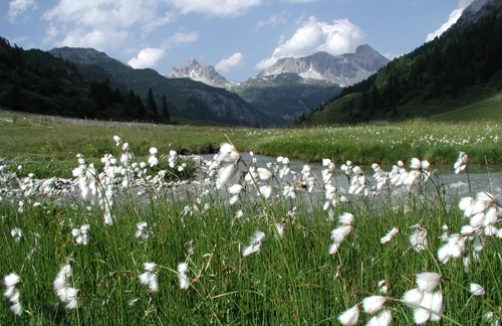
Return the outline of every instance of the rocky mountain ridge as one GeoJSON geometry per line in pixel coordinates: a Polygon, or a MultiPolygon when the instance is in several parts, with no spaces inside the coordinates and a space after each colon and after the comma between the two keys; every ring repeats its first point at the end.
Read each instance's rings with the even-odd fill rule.
{"type": "Polygon", "coordinates": [[[206,84],[214,87],[225,88],[230,88],[239,84],[224,77],[218,73],[212,65],[205,65],[201,64],[196,60],[192,58],[187,61],[186,65],[182,68],[177,68],[173,67],[170,71],[163,75],[168,78],[188,78],[193,80],[202,82],[206,84]]]}
{"type": "Polygon", "coordinates": [[[366,44],[357,47],[355,53],[350,53],[334,56],[326,52],[318,52],[306,57],[298,58],[283,58],[278,60],[275,64],[261,72],[257,77],[262,77],[274,75],[278,75],[282,73],[297,73],[301,78],[323,80],[328,81],[343,87],[352,85],[365,79],[377,72],[381,68],[387,64],[390,60],[386,58],[366,44]]]}
{"type": "Polygon", "coordinates": [[[474,0],[471,4],[464,9],[461,16],[458,20],[452,27],[452,29],[463,28],[478,21],[481,18],[493,12],[498,9],[502,8],[502,0],[474,0]]]}

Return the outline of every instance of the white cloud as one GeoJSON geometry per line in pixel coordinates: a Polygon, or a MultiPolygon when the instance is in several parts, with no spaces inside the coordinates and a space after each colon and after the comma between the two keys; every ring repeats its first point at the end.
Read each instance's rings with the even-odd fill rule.
{"type": "Polygon", "coordinates": [[[448,21],[443,24],[440,28],[433,32],[428,34],[426,38],[426,42],[428,42],[439,36],[445,32],[447,30],[454,24],[455,24],[462,14],[463,10],[474,0],[459,0],[459,2],[458,9],[455,9],[450,15],[448,21]]]}
{"type": "Polygon", "coordinates": [[[243,63],[244,57],[242,53],[238,52],[233,54],[228,58],[224,59],[223,59],[219,62],[216,64],[215,69],[219,71],[227,72],[232,68],[240,65],[243,63]]]}
{"type": "MultiPolygon", "coordinates": [[[[89,47],[101,50],[113,48],[120,48],[129,38],[129,32],[122,30],[109,31],[98,29],[84,29],[78,28],[67,32],[63,39],[55,43],[58,46],[83,47],[89,47]]],[[[47,33],[52,33],[53,36],[59,36],[60,34],[57,29],[53,29],[47,33]]]]}
{"type": "Polygon", "coordinates": [[[157,62],[165,56],[165,50],[158,48],[145,48],[140,51],[137,56],[128,61],[129,65],[136,69],[145,68],[151,68],[155,66],[157,62]]]}
{"type": "Polygon", "coordinates": [[[174,34],[167,39],[162,42],[162,47],[167,48],[178,45],[187,43],[191,43],[197,40],[199,36],[199,33],[195,31],[191,31],[193,32],[178,32],[174,34]]]}
{"type": "Polygon", "coordinates": [[[12,24],[13,23],[19,15],[23,15],[27,11],[36,9],[38,6],[35,0],[11,0],[9,3],[9,9],[8,14],[9,20],[12,24]]]}
{"type": "Polygon", "coordinates": [[[256,28],[258,29],[265,26],[269,25],[274,26],[281,24],[285,24],[287,22],[285,17],[285,13],[283,12],[280,13],[271,15],[267,20],[262,20],[258,21],[256,28]]]}
{"type": "Polygon", "coordinates": [[[85,45],[96,47],[100,50],[123,47],[127,41],[131,39],[131,34],[145,26],[146,31],[150,31],[155,27],[150,24],[157,21],[157,27],[160,23],[156,20],[163,18],[158,18],[156,1],[145,2],[125,0],[93,0],[77,1],[59,0],[58,4],[45,12],[42,17],[52,25],[51,34],[46,35],[46,41],[59,45],[80,46],[85,41],[85,45]],[[129,28],[135,25],[134,30],[129,28]]]}
{"type": "Polygon", "coordinates": [[[250,7],[261,4],[261,0],[166,0],[173,5],[184,14],[191,13],[191,12],[200,13],[210,16],[235,16],[242,15],[250,7]]]}
{"type": "Polygon", "coordinates": [[[147,23],[143,26],[142,27],[143,32],[147,34],[156,29],[170,22],[174,21],[176,16],[174,12],[170,11],[168,11],[162,16],[157,18],[152,21],[147,23]]]}
{"type": "Polygon", "coordinates": [[[319,51],[325,51],[333,55],[337,55],[354,51],[357,46],[360,45],[362,40],[366,35],[360,28],[353,24],[347,19],[334,20],[332,24],[318,20],[312,15],[295,33],[289,40],[280,43],[274,50],[271,56],[259,62],[255,67],[257,69],[264,69],[275,63],[278,59],[286,57],[293,57],[297,58],[309,55],[319,51]]]}
{"type": "Polygon", "coordinates": [[[452,26],[460,17],[462,13],[464,8],[460,8],[462,9],[457,9],[452,12],[449,17],[448,21],[443,24],[440,28],[433,32],[428,34],[426,39],[426,43],[441,35],[442,34],[452,26]]]}

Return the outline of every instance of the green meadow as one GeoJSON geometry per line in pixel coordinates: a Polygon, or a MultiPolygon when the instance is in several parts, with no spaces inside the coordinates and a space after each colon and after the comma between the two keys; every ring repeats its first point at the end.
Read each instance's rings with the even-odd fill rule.
{"type": "MultiPolygon", "coordinates": [[[[55,119],[0,111],[0,155],[10,165],[0,170],[0,246],[4,253],[0,258],[0,270],[4,279],[4,294],[0,301],[0,325],[341,325],[388,325],[390,320],[377,319],[383,311],[392,314],[392,325],[432,324],[440,318],[440,325],[496,325],[502,317],[501,302],[502,243],[499,236],[500,191],[487,195],[470,194],[466,185],[460,189],[442,185],[426,166],[410,167],[412,157],[436,163],[454,164],[460,150],[469,154],[469,164],[500,164],[499,127],[496,123],[433,123],[423,120],[381,126],[371,125],[306,129],[255,129],[215,126],[169,126],[55,119]],[[337,165],[325,179],[300,170],[288,181],[279,177],[287,164],[278,162],[274,167],[223,159],[219,144],[231,141],[237,151],[303,159],[312,162],[328,158],[337,165]],[[168,168],[164,158],[169,152],[220,153],[221,160],[214,176],[184,184],[162,179],[168,168]],[[339,165],[348,160],[358,164],[406,162],[396,180],[388,171],[380,189],[365,182],[361,174],[354,171],[347,177],[352,186],[359,181],[363,191],[354,193],[348,183],[337,184],[335,176],[345,176],[339,165]],[[415,278],[424,271],[441,274],[441,281],[432,291],[441,297],[441,308],[421,297],[415,304],[404,299],[402,295],[420,285],[415,278]],[[34,171],[34,178],[71,177],[77,186],[72,193],[44,192],[25,176],[34,171]],[[119,135],[135,155],[127,165],[119,160],[124,153],[113,141],[113,135],[119,135]],[[148,161],[151,146],[157,148],[161,162],[156,167],[133,168],[134,164],[148,161]],[[371,310],[362,303],[365,298],[378,295],[386,298],[382,306],[371,310]],[[339,320],[342,313],[355,306],[359,312],[358,320],[339,320]],[[62,285],[66,294],[55,284],[64,265],[73,272],[64,274],[62,285]],[[480,284],[486,293],[473,296],[470,283],[480,284]],[[381,239],[393,228],[399,230],[387,243],[381,239]],[[5,281],[10,272],[18,275],[19,282],[5,281]],[[104,223],[107,211],[113,216],[113,223],[104,223]],[[87,162],[77,163],[76,154],[82,154],[87,162]],[[87,225],[86,241],[81,239],[83,225],[87,225]],[[235,195],[234,181],[244,188],[235,195]],[[186,263],[187,270],[180,273],[180,263],[186,263]],[[344,213],[352,214],[354,219],[346,220],[344,213]],[[239,196],[237,202],[230,204],[232,196],[239,196]],[[156,263],[150,271],[145,263],[156,263]],[[189,283],[181,289],[181,279],[189,283]],[[264,237],[254,236],[260,230],[264,237]]],[[[180,157],[170,171],[174,173],[184,160],[180,157]]],[[[468,181],[465,169],[458,180],[468,181]]],[[[433,292],[418,290],[424,298],[433,292]]]]}
{"type": "Polygon", "coordinates": [[[393,164],[399,160],[406,160],[415,157],[434,163],[449,164],[455,161],[460,150],[469,153],[470,162],[476,164],[502,164],[501,134],[498,121],[470,120],[455,122],[433,122],[423,119],[382,125],[370,124],[351,126],[320,127],[301,129],[259,129],[221,126],[163,125],[107,122],[34,116],[0,110],[0,136],[1,156],[16,165],[25,165],[40,177],[64,176],[69,177],[69,169],[75,164],[74,156],[79,153],[96,162],[103,154],[111,153],[114,135],[119,135],[128,142],[138,157],[146,157],[150,146],[156,147],[160,153],[168,153],[170,149],[182,153],[205,154],[215,153],[221,143],[229,140],[242,151],[252,151],[257,154],[303,159],[308,162],[318,162],[323,158],[329,158],[337,164],[350,160],[356,164],[393,164]]]}

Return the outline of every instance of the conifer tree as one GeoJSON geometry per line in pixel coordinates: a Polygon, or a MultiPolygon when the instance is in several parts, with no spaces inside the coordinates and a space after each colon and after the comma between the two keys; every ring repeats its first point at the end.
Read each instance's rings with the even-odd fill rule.
{"type": "Polygon", "coordinates": [[[162,99],[162,106],[161,111],[162,117],[165,121],[165,122],[169,123],[171,118],[167,103],[166,97],[165,94],[163,94],[162,99]]]}

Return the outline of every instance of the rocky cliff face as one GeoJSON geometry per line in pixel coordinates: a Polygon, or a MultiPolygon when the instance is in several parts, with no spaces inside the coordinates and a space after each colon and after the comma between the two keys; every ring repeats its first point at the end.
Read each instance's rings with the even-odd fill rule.
{"type": "Polygon", "coordinates": [[[172,68],[169,72],[165,74],[165,77],[170,78],[189,78],[193,80],[202,82],[206,84],[214,87],[225,88],[229,88],[238,84],[222,76],[217,72],[213,66],[209,65],[203,65],[199,63],[194,59],[187,60],[186,67],[180,68],[172,68]]]}
{"type": "Polygon", "coordinates": [[[492,13],[496,10],[502,8],[502,0],[474,0],[469,6],[464,9],[461,16],[458,20],[453,26],[455,28],[462,28],[473,23],[474,23],[484,16],[492,13]]]}
{"type": "Polygon", "coordinates": [[[284,73],[295,73],[306,79],[312,79],[325,80],[343,86],[349,86],[365,79],[375,73],[390,61],[374,50],[368,45],[363,45],[358,47],[354,53],[349,53],[336,56],[333,56],[326,52],[319,52],[309,56],[301,58],[284,58],[279,60],[272,66],[262,71],[257,77],[277,75],[284,73]]]}

